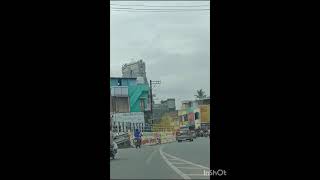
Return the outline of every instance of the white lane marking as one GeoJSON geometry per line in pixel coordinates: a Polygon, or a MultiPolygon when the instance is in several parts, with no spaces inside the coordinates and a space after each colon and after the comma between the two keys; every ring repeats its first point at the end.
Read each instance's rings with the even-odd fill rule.
{"type": "Polygon", "coordinates": [[[162,148],[165,146],[161,146],[160,149],[160,154],[164,160],[169,166],[170,167],[179,175],[184,179],[191,179],[190,177],[186,175],[181,171],[173,165],[172,164],[165,156],[162,150],[162,148]]]}
{"type": "Polygon", "coordinates": [[[176,162],[172,162],[172,164],[188,164],[186,163],[176,162]]]}
{"type": "Polygon", "coordinates": [[[178,159],[169,159],[167,160],[176,161],[181,161],[178,159]]]}
{"type": "Polygon", "coordinates": [[[159,149],[155,149],[149,156],[147,160],[146,159],[146,164],[150,164],[150,162],[151,160],[158,150],[159,149]]]}
{"type": "Polygon", "coordinates": [[[186,179],[191,179],[190,175],[191,176],[200,176],[204,177],[204,174],[189,174],[183,173],[180,169],[192,169],[189,167],[185,167],[179,168],[173,164],[179,164],[192,165],[198,168],[192,168],[198,170],[208,169],[209,171],[209,168],[198,164],[196,164],[174,156],[164,152],[162,150],[164,146],[163,146],[161,147],[160,148],[160,153],[162,157],[169,166],[178,174],[183,178],[186,179]],[[180,161],[180,163],[178,162],[171,162],[167,159],[169,159],[173,160],[178,161],[176,160],[180,161]]]}
{"type": "Polygon", "coordinates": [[[185,162],[185,164],[189,164],[205,169],[210,169],[210,168],[197,164],[191,162],[177,157],[171,155],[167,153],[163,152],[166,156],[170,156],[169,157],[178,159],[183,162],[185,162]]]}
{"type": "Polygon", "coordinates": [[[167,159],[172,161],[177,160],[179,159],[177,159],[167,158],[167,159]]]}

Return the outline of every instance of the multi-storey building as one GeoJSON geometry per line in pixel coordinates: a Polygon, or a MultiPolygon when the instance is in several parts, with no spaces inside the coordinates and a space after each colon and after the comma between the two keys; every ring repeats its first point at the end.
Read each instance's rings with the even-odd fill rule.
{"type": "MultiPolygon", "coordinates": [[[[144,60],[139,60],[139,61],[131,63],[125,64],[122,67],[122,76],[126,78],[138,78],[142,78],[142,80],[144,84],[148,84],[146,73],[146,69],[145,62],[142,61],[144,60]]],[[[139,80],[141,79],[137,79],[139,80]]]]}

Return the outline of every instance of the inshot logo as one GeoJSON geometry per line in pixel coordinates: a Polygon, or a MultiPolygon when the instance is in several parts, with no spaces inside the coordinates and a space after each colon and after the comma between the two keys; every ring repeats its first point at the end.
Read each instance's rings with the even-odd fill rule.
{"type": "Polygon", "coordinates": [[[226,176],[227,174],[228,173],[224,170],[220,169],[218,170],[212,170],[208,171],[204,170],[204,176],[226,176]]]}

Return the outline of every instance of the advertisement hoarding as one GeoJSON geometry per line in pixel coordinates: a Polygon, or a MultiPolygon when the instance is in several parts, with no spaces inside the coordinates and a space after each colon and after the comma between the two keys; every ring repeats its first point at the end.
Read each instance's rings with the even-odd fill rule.
{"type": "Polygon", "coordinates": [[[200,108],[200,117],[201,123],[209,123],[210,121],[210,106],[208,105],[201,105],[200,108]]]}
{"type": "Polygon", "coordinates": [[[191,111],[188,115],[188,119],[189,125],[195,125],[194,113],[192,112],[191,111]]]}
{"type": "Polygon", "coordinates": [[[145,122],[144,117],[144,113],[142,112],[131,112],[129,113],[117,113],[113,114],[112,121],[115,122],[122,122],[120,123],[125,122],[138,123],[142,123],[144,124],[145,122]]]}

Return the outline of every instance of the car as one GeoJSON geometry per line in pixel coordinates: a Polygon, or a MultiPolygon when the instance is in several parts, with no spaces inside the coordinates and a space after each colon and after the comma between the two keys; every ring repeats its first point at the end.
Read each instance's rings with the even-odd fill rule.
{"type": "Polygon", "coordinates": [[[177,132],[176,136],[176,140],[179,142],[185,141],[190,140],[188,141],[193,141],[193,136],[192,132],[188,129],[179,129],[181,130],[177,132]]]}

